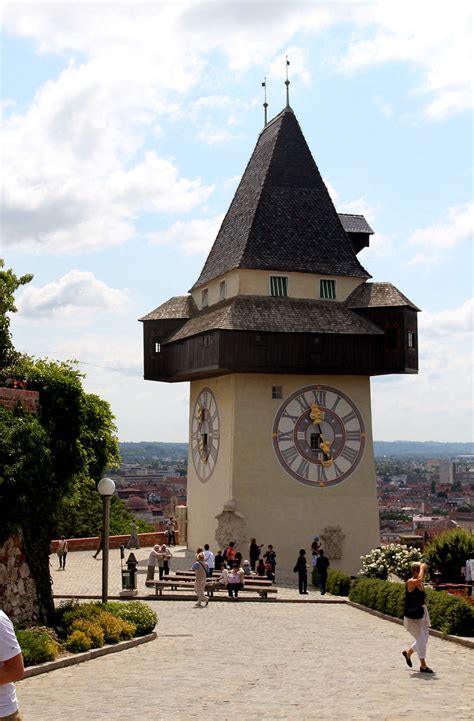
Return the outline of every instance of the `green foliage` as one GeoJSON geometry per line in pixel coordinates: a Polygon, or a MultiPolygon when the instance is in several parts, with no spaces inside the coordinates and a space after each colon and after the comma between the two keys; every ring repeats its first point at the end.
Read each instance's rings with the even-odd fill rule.
{"type": "Polygon", "coordinates": [[[16,631],[16,635],[22,652],[25,666],[29,666],[53,660],[57,657],[60,647],[52,630],[44,627],[32,627],[30,628],[16,631]]]}
{"type": "Polygon", "coordinates": [[[432,542],[425,550],[425,557],[428,564],[432,570],[434,569],[441,573],[441,577],[444,582],[448,582],[457,583],[460,579],[461,573],[461,569],[465,564],[466,559],[472,554],[474,554],[474,537],[467,531],[463,529],[453,529],[436,537],[432,542]]]}
{"type": "Polygon", "coordinates": [[[0,368],[5,366],[14,359],[16,355],[14,349],[11,338],[10,327],[10,319],[8,315],[17,311],[14,300],[14,293],[19,287],[28,283],[32,280],[33,276],[31,274],[27,274],[20,277],[16,276],[11,269],[3,270],[4,266],[4,260],[0,258],[0,368]]]}
{"type": "Polygon", "coordinates": [[[84,632],[78,629],[71,632],[67,639],[65,643],[65,648],[73,653],[78,653],[87,651],[91,649],[92,645],[92,641],[90,637],[84,632]]]}
{"type": "Polygon", "coordinates": [[[411,576],[411,567],[412,563],[422,560],[422,554],[418,549],[410,548],[400,544],[391,544],[389,545],[380,547],[373,550],[368,554],[361,557],[362,565],[359,574],[370,578],[387,579],[390,573],[394,574],[406,581],[411,576]]]}
{"type": "Polygon", "coordinates": [[[79,618],[72,622],[71,627],[72,631],[79,630],[86,634],[90,640],[92,648],[101,648],[104,644],[104,632],[99,624],[83,619],[79,618]]]}
{"type": "MultiPolygon", "coordinates": [[[[450,595],[444,591],[437,592],[427,588],[427,595],[426,602],[430,616],[432,627],[444,633],[465,636],[474,636],[474,609],[462,598],[450,595]]],[[[398,618],[403,618],[405,591],[405,585],[376,579],[360,578],[353,581],[348,598],[354,602],[388,615],[398,618]]]]}
{"type": "MultiPolygon", "coordinates": [[[[326,589],[328,593],[339,596],[348,596],[351,584],[351,580],[350,576],[339,570],[328,568],[328,575],[326,589]]],[[[317,585],[315,577],[315,571],[313,571],[313,581],[314,585],[317,585]]]]}
{"type": "Polygon", "coordinates": [[[157,623],[157,615],[151,608],[144,603],[139,601],[131,601],[126,603],[118,602],[109,602],[103,605],[104,609],[111,612],[116,616],[130,622],[135,625],[136,629],[135,635],[140,636],[145,635],[153,631],[157,623]]]}
{"type": "Polygon", "coordinates": [[[118,618],[111,613],[110,612],[101,610],[97,617],[95,622],[100,626],[103,632],[105,642],[109,644],[113,644],[123,640],[127,640],[134,637],[136,629],[135,625],[121,618],[118,618]]]}

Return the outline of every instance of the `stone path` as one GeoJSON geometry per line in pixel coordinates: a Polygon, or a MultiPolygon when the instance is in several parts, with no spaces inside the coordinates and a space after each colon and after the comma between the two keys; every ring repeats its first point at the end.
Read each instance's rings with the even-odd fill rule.
{"type": "MultiPolygon", "coordinates": [[[[439,721],[473,720],[473,650],[430,637],[427,659],[436,671],[434,676],[422,675],[406,666],[400,652],[408,642],[408,636],[402,627],[344,605],[237,603],[212,601],[207,608],[195,609],[191,600],[187,602],[162,601],[149,603],[159,615],[158,640],[140,647],[26,680],[18,683],[18,694],[25,721],[161,721],[242,721],[280,720],[317,721],[413,721],[422,718],[439,721]]],[[[57,585],[79,586],[85,581],[80,570],[80,559],[70,554],[70,568],[56,581],[57,585]]]]}

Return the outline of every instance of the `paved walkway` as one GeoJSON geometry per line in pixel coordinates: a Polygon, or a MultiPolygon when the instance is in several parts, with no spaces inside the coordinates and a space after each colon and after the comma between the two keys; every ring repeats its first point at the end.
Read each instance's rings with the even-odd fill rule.
{"type": "MultiPolygon", "coordinates": [[[[26,680],[18,684],[18,693],[25,721],[162,721],[242,721],[280,720],[317,721],[413,721],[421,718],[447,721],[472,720],[474,650],[430,637],[428,659],[436,672],[434,676],[422,675],[406,666],[400,652],[409,638],[402,627],[344,605],[300,604],[233,603],[212,601],[207,608],[195,609],[190,602],[151,601],[159,616],[158,640],[140,647],[26,680]]],[[[79,555],[69,554],[67,572],[55,574],[56,586],[82,586],[84,582],[79,555]]],[[[101,564],[91,559],[99,570],[101,564]]]]}

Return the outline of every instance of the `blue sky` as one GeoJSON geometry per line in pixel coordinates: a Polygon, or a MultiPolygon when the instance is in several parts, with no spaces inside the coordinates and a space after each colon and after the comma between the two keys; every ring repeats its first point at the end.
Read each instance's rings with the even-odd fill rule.
{"type": "Polygon", "coordinates": [[[280,3],[276,2],[216,2],[90,3],[9,3],[2,8],[2,86],[3,109],[2,256],[17,273],[34,272],[34,281],[18,294],[18,312],[11,321],[16,347],[31,354],[80,361],[87,389],[109,400],[116,416],[121,440],[185,441],[188,427],[188,386],[150,383],[142,381],[141,325],[136,320],[171,296],[184,294],[195,282],[263,125],[261,81],[266,76],[270,118],[284,107],[285,54],[290,58],[291,104],[339,212],[363,212],[375,231],[371,245],[358,256],[376,281],[391,281],[420,308],[420,375],[377,378],[372,381],[374,438],[466,441],[473,438],[472,354],[473,328],[472,243],[473,216],[471,110],[472,21],[469,2],[445,3],[374,1],[280,3]]]}

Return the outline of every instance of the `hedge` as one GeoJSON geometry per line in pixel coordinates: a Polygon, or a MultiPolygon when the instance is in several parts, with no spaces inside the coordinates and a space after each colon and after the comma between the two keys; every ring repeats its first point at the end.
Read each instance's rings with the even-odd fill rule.
{"type": "MultiPolygon", "coordinates": [[[[350,576],[339,570],[328,568],[328,576],[326,586],[326,591],[331,594],[339,596],[348,596],[350,588],[351,582],[350,576]]],[[[317,586],[317,573],[316,569],[313,569],[312,574],[312,582],[314,586],[317,586]]]]}
{"type": "MultiPolygon", "coordinates": [[[[426,603],[430,616],[432,628],[439,630],[443,633],[470,637],[474,636],[474,610],[467,601],[460,597],[453,596],[443,591],[435,591],[427,589],[426,603]]],[[[405,585],[377,579],[360,578],[353,581],[350,590],[349,599],[354,602],[383,613],[398,618],[403,618],[405,591],[405,585]]]]}

